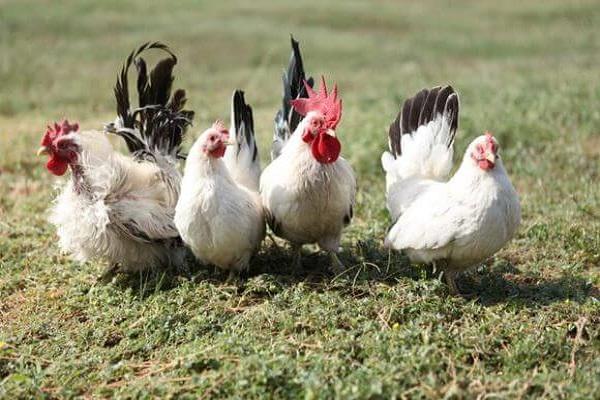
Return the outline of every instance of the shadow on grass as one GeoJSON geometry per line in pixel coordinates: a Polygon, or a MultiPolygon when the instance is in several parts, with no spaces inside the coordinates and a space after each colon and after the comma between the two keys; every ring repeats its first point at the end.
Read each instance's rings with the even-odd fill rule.
{"type": "MultiPolygon", "coordinates": [[[[413,267],[406,257],[395,252],[389,252],[374,240],[359,241],[353,246],[345,248],[340,257],[348,269],[343,274],[335,275],[328,268],[330,261],[327,253],[307,250],[303,253],[302,270],[295,270],[292,266],[293,255],[288,247],[278,246],[271,243],[266,246],[252,259],[250,270],[244,273],[237,283],[227,283],[228,272],[211,266],[199,265],[190,254],[187,268],[182,271],[149,271],[137,274],[121,275],[114,281],[117,286],[131,289],[135,296],[145,298],[155,293],[173,289],[185,282],[208,282],[226,287],[234,286],[238,294],[248,296],[269,297],[289,287],[300,284],[309,285],[316,291],[335,290],[355,296],[361,292],[368,292],[367,286],[371,283],[378,282],[394,285],[400,280],[406,278],[417,281],[438,279],[439,274],[430,267],[413,267]]],[[[458,284],[462,291],[475,294],[478,303],[487,306],[503,303],[511,304],[520,307],[538,307],[565,300],[583,302],[590,297],[600,298],[600,290],[579,276],[565,276],[549,279],[523,274],[509,262],[500,262],[489,268],[483,268],[459,275],[458,284]]]]}
{"type": "Polygon", "coordinates": [[[417,279],[421,275],[419,271],[411,266],[407,258],[401,255],[389,252],[373,240],[369,241],[358,241],[352,246],[344,247],[339,257],[347,269],[344,273],[337,275],[330,270],[331,262],[329,255],[325,252],[306,246],[302,258],[302,269],[296,271],[292,265],[293,256],[289,248],[272,246],[257,255],[254,265],[248,276],[264,274],[272,274],[278,276],[282,282],[291,285],[301,282],[306,282],[318,284],[327,284],[337,281],[351,281],[354,285],[370,281],[394,283],[401,277],[410,277],[417,279]]]}
{"type": "Polygon", "coordinates": [[[467,286],[473,288],[478,297],[478,302],[485,306],[489,306],[501,303],[509,304],[521,308],[535,308],[566,300],[582,303],[591,297],[600,298],[600,291],[587,280],[577,276],[564,275],[559,277],[549,279],[528,275],[522,275],[497,271],[489,271],[478,276],[468,275],[461,279],[467,286]]]}
{"type": "Polygon", "coordinates": [[[501,260],[489,268],[481,268],[460,275],[459,282],[460,289],[476,294],[478,303],[489,306],[501,303],[513,305],[521,308],[526,307],[533,308],[547,305],[569,299],[576,302],[582,303],[591,297],[600,298],[600,290],[593,285],[588,280],[576,275],[563,275],[559,277],[544,278],[546,277],[523,274],[512,264],[507,261],[501,260]]]}
{"type": "MultiPolygon", "coordinates": [[[[356,287],[369,282],[385,282],[393,285],[402,277],[408,277],[416,280],[424,276],[418,268],[411,267],[407,258],[396,253],[389,253],[374,241],[359,241],[354,246],[346,248],[339,257],[348,269],[342,274],[336,275],[329,270],[330,258],[325,252],[311,250],[307,245],[303,253],[301,270],[295,270],[292,265],[293,255],[289,247],[269,243],[267,238],[267,244],[251,261],[249,271],[243,273],[240,280],[235,284],[239,294],[244,294],[249,290],[253,292],[261,292],[260,288],[255,286],[262,284],[269,286],[267,292],[272,293],[275,286],[281,289],[302,283],[310,285],[316,290],[324,290],[343,287],[356,287]]],[[[180,270],[152,271],[128,274],[120,274],[111,282],[124,289],[130,288],[135,296],[145,298],[157,292],[170,290],[189,280],[196,282],[203,281],[225,286],[232,284],[227,283],[228,272],[212,266],[201,265],[189,256],[186,268],[180,270]]]]}

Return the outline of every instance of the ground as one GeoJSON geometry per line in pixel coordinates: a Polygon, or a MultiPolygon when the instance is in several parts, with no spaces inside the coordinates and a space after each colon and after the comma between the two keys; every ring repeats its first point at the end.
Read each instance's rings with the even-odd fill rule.
{"type": "Polygon", "coordinates": [[[413,2],[310,1],[289,3],[262,0],[229,2],[63,1],[0,0],[0,398],[124,397],[353,398],[592,398],[600,394],[600,109],[600,6],[597,1],[413,2]],[[263,163],[267,162],[273,118],[280,101],[281,73],[289,58],[289,33],[301,40],[308,71],[338,82],[345,112],[338,130],[344,153],[356,170],[360,187],[354,221],[344,234],[342,258],[349,268],[347,275],[334,277],[326,272],[327,257],[307,251],[305,272],[293,275],[289,247],[266,240],[246,280],[238,285],[225,284],[225,275],[199,266],[187,275],[160,272],[119,277],[109,284],[96,283],[102,263],[78,263],[59,253],[55,231],[45,220],[57,181],[34,155],[46,123],[65,117],[79,121],[84,128],[98,128],[115,117],[112,90],[118,67],[132,48],[148,40],[164,40],[179,56],[176,85],[188,89],[190,107],[198,112],[187,144],[216,118],[228,119],[231,90],[242,87],[254,109],[263,163]],[[517,237],[488,262],[458,279],[460,288],[477,293],[476,299],[453,298],[431,270],[410,266],[405,256],[388,253],[381,244],[390,221],[384,206],[384,179],[378,158],[386,146],[386,132],[402,100],[423,87],[451,83],[462,96],[457,159],[471,139],[489,129],[498,137],[505,164],[522,200],[523,221],[517,237]]]}

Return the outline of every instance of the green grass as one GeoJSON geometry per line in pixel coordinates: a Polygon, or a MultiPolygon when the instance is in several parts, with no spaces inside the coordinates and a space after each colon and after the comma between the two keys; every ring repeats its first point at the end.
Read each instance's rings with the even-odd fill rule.
{"type": "Polygon", "coordinates": [[[353,398],[597,398],[600,388],[600,33],[600,6],[596,1],[418,2],[311,2],[243,1],[121,2],[0,0],[0,398],[126,397],[353,398]],[[151,39],[169,43],[179,56],[177,85],[188,89],[191,107],[198,112],[192,137],[217,118],[229,118],[229,96],[236,86],[245,89],[254,109],[263,160],[267,160],[274,113],[280,102],[280,75],[289,57],[289,32],[301,40],[308,72],[338,81],[344,102],[344,117],[338,131],[343,143],[343,152],[356,169],[360,188],[355,220],[344,236],[343,259],[350,268],[348,276],[335,278],[324,271],[326,259],[320,255],[306,256],[306,270],[299,277],[290,273],[290,251],[266,241],[247,280],[239,286],[226,285],[222,274],[199,267],[191,278],[158,273],[120,277],[110,285],[96,284],[101,263],[78,264],[58,252],[55,233],[44,219],[56,182],[33,155],[46,123],[64,117],[79,120],[85,128],[98,128],[113,118],[112,88],[118,66],[133,47],[151,39]],[[489,128],[499,138],[507,168],[521,196],[524,221],[517,237],[490,261],[459,279],[460,287],[480,294],[477,300],[448,297],[446,288],[428,271],[411,267],[403,256],[385,252],[381,243],[389,222],[384,203],[384,182],[378,159],[386,144],[386,131],[402,100],[423,87],[450,82],[460,92],[462,105],[457,149],[460,154],[472,138],[489,128]]]}

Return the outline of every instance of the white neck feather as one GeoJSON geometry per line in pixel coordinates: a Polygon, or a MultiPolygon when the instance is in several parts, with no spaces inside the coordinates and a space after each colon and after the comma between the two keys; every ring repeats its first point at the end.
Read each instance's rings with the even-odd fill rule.
{"type": "Polygon", "coordinates": [[[466,153],[459,168],[452,178],[451,180],[455,182],[458,185],[471,188],[476,187],[486,181],[491,181],[501,179],[507,177],[502,161],[499,157],[496,160],[494,168],[490,170],[484,170],[477,165],[471,158],[470,153],[466,153]]]}
{"type": "Polygon", "coordinates": [[[191,181],[196,183],[200,180],[219,180],[235,186],[235,183],[227,167],[222,158],[217,158],[206,155],[199,149],[193,146],[188,156],[185,167],[184,176],[184,180],[191,181]]]}

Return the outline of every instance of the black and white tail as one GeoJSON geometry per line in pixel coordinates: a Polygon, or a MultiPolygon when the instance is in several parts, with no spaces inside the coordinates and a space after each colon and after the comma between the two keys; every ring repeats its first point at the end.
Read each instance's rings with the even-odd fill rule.
{"type": "Polygon", "coordinates": [[[230,140],[233,144],[228,147],[224,157],[224,161],[233,179],[238,183],[253,191],[258,192],[261,169],[254,128],[252,107],[245,102],[244,92],[240,90],[235,90],[232,97],[230,140]]]}
{"type": "Polygon", "coordinates": [[[458,95],[451,86],[447,86],[421,90],[413,97],[406,100],[396,118],[389,127],[389,152],[385,152],[382,156],[382,164],[385,171],[402,179],[415,176],[423,178],[439,180],[445,179],[449,173],[452,166],[453,145],[458,124],[459,104],[458,95]]]}
{"type": "Polygon", "coordinates": [[[117,117],[115,122],[106,126],[106,131],[120,136],[124,139],[129,150],[136,158],[152,160],[157,154],[174,158],[186,158],[181,152],[181,146],[184,136],[194,117],[194,111],[183,110],[187,100],[185,91],[181,89],[176,90],[171,97],[172,84],[174,80],[173,69],[177,62],[177,58],[167,46],[158,42],[143,44],[129,55],[117,77],[117,81],[114,88],[117,108],[117,117]],[[140,57],[140,53],[152,49],[157,49],[166,52],[168,56],[157,63],[155,67],[148,73],[147,65],[144,59],[140,57]],[[137,71],[137,79],[138,107],[132,107],[129,94],[128,72],[133,63],[137,71]]]}
{"type": "Polygon", "coordinates": [[[303,117],[292,109],[290,101],[299,98],[304,98],[308,97],[304,84],[305,79],[311,88],[314,83],[312,77],[306,78],[298,42],[291,37],[292,52],[287,71],[283,75],[282,79],[283,83],[283,90],[282,107],[277,113],[275,117],[275,130],[273,139],[271,155],[273,160],[279,156],[283,147],[303,117]]]}

